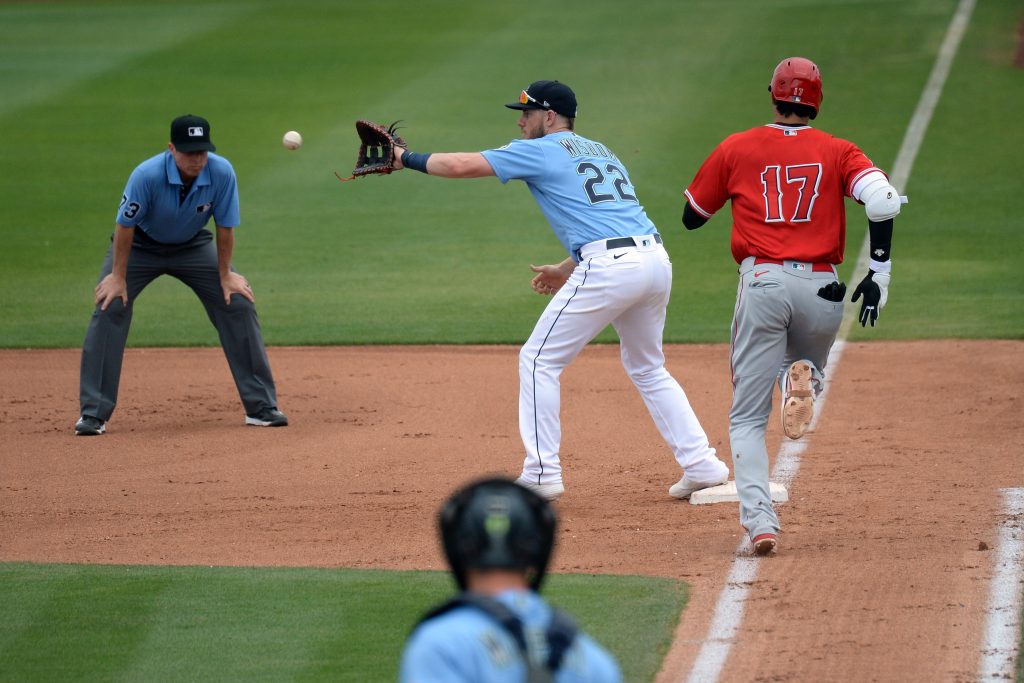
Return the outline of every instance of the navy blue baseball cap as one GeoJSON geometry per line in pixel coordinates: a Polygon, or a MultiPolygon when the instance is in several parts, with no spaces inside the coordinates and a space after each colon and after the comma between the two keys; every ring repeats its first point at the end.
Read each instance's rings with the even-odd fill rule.
{"type": "Polygon", "coordinates": [[[526,89],[521,92],[518,102],[504,105],[509,108],[520,110],[538,109],[545,110],[552,110],[568,118],[575,118],[577,114],[577,103],[575,94],[570,87],[558,81],[542,80],[533,83],[526,89]]]}
{"type": "Polygon", "coordinates": [[[210,126],[208,121],[202,117],[189,114],[174,119],[171,124],[171,142],[179,152],[213,151],[217,150],[210,138],[210,126]]]}

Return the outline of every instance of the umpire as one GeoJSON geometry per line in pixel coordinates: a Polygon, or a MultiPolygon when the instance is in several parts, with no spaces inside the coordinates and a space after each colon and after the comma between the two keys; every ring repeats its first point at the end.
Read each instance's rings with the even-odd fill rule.
{"type": "Polygon", "coordinates": [[[169,149],[139,164],[131,174],[120,202],[113,236],[95,291],[95,308],[84,340],[80,379],[81,416],[75,426],[76,435],[102,435],[116,405],[122,363],[135,299],[152,280],[167,273],[188,285],[201,300],[218,334],[246,413],[245,424],[259,426],[287,426],[287,417],[278,410],[275,388],[254,305],[254,294],[248,281],[231,267],[235,228],[240,221],[236,174],[228,160],[213,153],[209,122],[200,116],[184,115],[171,122],[169,149]],[[205,227],[212,217],[216,226],[216,240],[205,227]]]}

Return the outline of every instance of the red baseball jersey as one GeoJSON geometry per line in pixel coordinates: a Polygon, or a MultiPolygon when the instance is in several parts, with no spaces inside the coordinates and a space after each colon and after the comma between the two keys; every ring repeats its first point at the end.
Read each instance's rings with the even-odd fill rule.
{"type": "Polygon", "coordinates": [[[838,264],[842,262],[845,246],[845,196],[851,196],[856,181],[869,171],[878,170],[855,144],[807,126],[789,126],[770,124],[729,136],[708,157],[685,192],[691,207],[708,219],[730,199],[733,219],[731,242],[732,254],[738,263],[748,256],[838,264]]]}

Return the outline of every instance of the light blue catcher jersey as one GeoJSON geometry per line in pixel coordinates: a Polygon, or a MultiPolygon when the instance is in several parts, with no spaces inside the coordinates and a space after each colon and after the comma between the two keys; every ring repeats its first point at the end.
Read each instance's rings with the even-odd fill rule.
{"type": "MultiPolygon", "coordinates": [[[[402,657],[400,683],[522,683],[526,674],[526,666],[512,636],[492,618],[475,607],[456,608],[420,625],[410,637],[402,657]]],[[[556,683],[620,683],[621,677],[616,661],[589,637],[579,632],[566,653],[562,665],[554,679],[556,683]]],[[[526,641],[533,647],[546,642],[544,631],[550,620],[551,608],[533,591],[512,591],[499,594],[496,598],[511,609],[522,620],[526,641]]]]}
{"type": "Polygon", "coordinates": [[[525,181],[559,240],[573,257],[582,245],[602,239],[653,234],[656,230],[639,202],[624,166],[614,153],[602,144],[565,131],[530,140],[516,140],[503,147],[482,152],[503,184],[512,178],[525,181]]]}
{"type": "Polygon", "coordinates": [[[207,165],[195,180],[185,200],[179,204],[180,190],[183,183],[172,154],[169,150],[140,163],[132,173],[126,185],[116,219],[118,224],[143,230],[152,239],[165,244],[177,244],[186,242],[196,235],[213,216],[216,226],[237,227],[240,221],[237,180],[229,160],[209,152],[207,165]]]}

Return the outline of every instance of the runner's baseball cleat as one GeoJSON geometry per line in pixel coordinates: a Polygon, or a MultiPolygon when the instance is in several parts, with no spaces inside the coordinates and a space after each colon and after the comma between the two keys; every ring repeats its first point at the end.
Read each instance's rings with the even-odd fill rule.
{"type": "Polygon", "coordinates": [[[752,543],[754,554],[760,556],[766,556],[775,552],[778,543],[778,539],[776,535],[771,533],[766,533],[759,535],[752,539],[752,543]]]}
{"type": "Polygon", "coordinates": [[[813,369],[808,361],[797,361],[790,366],[784,374],[783,383],[783,401],[781,414],[784,432],[788,438],[795,440],[801,438],[808,428],[813,417],[814,392],[812,385],[813,369]]]}

